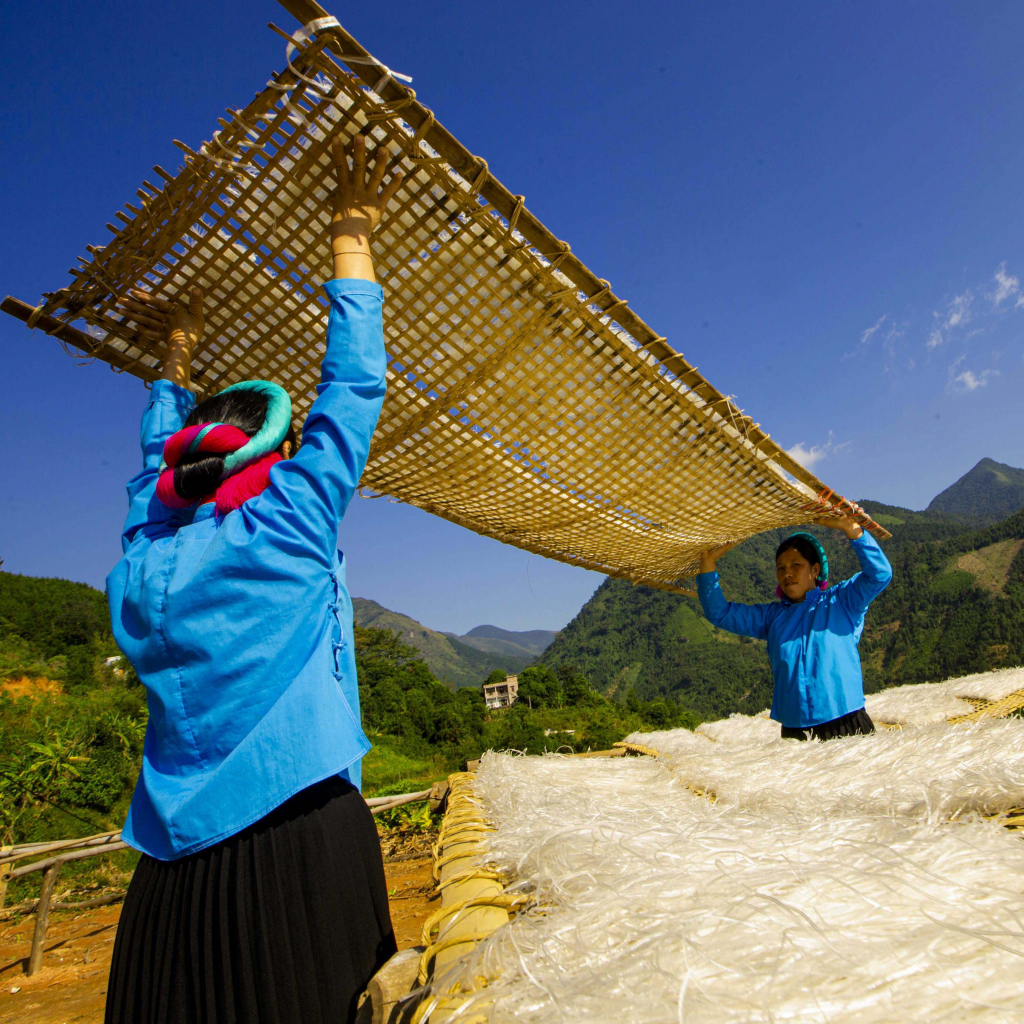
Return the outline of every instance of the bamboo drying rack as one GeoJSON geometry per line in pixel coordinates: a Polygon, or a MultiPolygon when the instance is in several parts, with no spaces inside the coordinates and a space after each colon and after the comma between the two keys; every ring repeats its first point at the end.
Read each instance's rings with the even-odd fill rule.
{"type": "Polygon", "coordinates": [[[115,238],[82,258],[70,286],[48,294],[37,308],[10,298],[0,307],[72,348],[149,381],[158,376],[161,353],[116,312],[116,297],[135,285],[174,295],[198,283],[208,296],[207,334],[194,351],[194,388],[205,396],[241,379],[271,378],[290,390],[298,413],[305,413],[315,393],[329,307],[319,285],[330,276],[329,197],[333,184],[328,140],[365,133],[400,157],[406,178],[375,239],[375,263],[384,293],[389,392],[362,480],[367,496],[390,495],[485,535],[543,555],[669,591],[685,592],[702,550],[768,529],[805,523],[812,515],[853,515],[883,539],[890,535],[855,504],[838,496],[786,453],[591,272],[474,156],[390,72],[343,29],[314,2],[282,0],[306,28],[289,42],[289,63],[243,111],[229,111],[212,140],[196,151],[179,142],[185,163],[175,175],[156,167],[160,185],[146,181],[111,230],[115,238]]]}

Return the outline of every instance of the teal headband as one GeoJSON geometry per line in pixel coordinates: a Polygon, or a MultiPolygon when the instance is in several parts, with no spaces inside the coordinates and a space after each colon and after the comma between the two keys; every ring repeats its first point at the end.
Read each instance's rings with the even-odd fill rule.
{"type": "Polygon", "coordinates": [[[286,390],[272,381],[241,381],[224,389],[220,393],[246,390],[264,394],[268,401],[266,417],[260,430],[241,448],[227,456],[224,461],[223,478],[226,478],[276,450],[285,439],[291,426],[292,406],[290,396],[286,390]]]}
{"type": "Polygon", "coordinates": [[[820,568],[819,577],[819,581],[823,582],[828,580],[829,574],[829,568],[827,556],[822,544],[815,536],[807,532],[796,532],[786,539],[800,538],[808,541],[815,549],[818,555],[818,561],[820,568]]]}

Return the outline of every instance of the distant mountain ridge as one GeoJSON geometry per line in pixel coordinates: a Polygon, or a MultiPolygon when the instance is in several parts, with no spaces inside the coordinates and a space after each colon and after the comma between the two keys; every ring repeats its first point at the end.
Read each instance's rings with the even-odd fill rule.
{"type": "Polygon", "coordinates": [[[548,630],[510,631],[491,625],[481,625],[474,628],[464,635],[456,638],[461,642],[478,650],[515,657],[528,657],[532,661],[541,655],[550,645],[558,635],[557,631],[548,630]]]}
{"type": "Polygon", "coordinates": [[[1024,508],[1024,470],[1000,463],[988,458],[983,458],[967,473],[935,497],[927,507],[926,512],[953,515],[975,516],[988,521],[998,521],[1024,508]]]}
{"type": "MultiPolygon", "coordinates": [[[[480,686],[489,674],[496,669],[515,674],[535,661],[539,653],[520,642],[503,638],[528,637],[550,631],[531,631],[523,635],[491,626],[477,627],[477,630],[489,630],[503,635],[499,637],[475,636],[469,638],[471,642],[464,642],[464,638],[430,629],[411,617],[388,609],[369,599],[353,598],[354,621],[357,626],[388,629],[398,634],[402,640],[418,649],[432,673],[443,682],[450,682],[457,687],[480,686]]],[[[535,638],[532,642],[535,647],[539,641],[535,638]]]]}

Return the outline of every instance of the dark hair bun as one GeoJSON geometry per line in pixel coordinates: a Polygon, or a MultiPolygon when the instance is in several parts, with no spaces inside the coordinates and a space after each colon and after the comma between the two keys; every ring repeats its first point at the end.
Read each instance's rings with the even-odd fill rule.
{"type": "Polygon", "coordinates": [[[180,497],[189,501],[195,501],[213,494],[219,485],[223,475],[225,458],[223,454],[202,453],[191,457],[195,461],[187,462],[188,456],[174,469],[174,489],[180,497]]]}
{"type": "MultiPolygon", "coordinates": [[[[182,429],[204,423],[221,423],[236,427],[252,437],[261,429],[267,417],[268,401],[267,395],[252,391],[225,391],[199,403],[194,407],[182,425],[182,429]]],[[[296,434],[294,428],[290,428],[286,437],[294,449],[296,445],[296,434]]],[[[224,456],[215,456],[219,464],[217,482],[222,478],[224,456]]],[[[194,457],[196,462],[212,460],[214,456],[203,455],[194,457]]],[[[183,498],[188,496],[178,486],[178,477],[176,471],[175,488],[183,498]]],[[[205,490],[199,497],[212,493],[212,490],[205,490]]],[[[189,457],[185,455],[180,462],[188,463],[189,457]]]]}

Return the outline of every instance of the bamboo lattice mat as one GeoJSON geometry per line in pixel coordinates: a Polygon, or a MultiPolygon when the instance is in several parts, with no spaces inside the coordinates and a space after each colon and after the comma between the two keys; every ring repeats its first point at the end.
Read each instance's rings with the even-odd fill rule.
{"type": "Polygon", "coordinates": [[[990,717],[1005,717],[1024,710],[1024,689],[1013,692],[997,701],[974,697],[961,698],[976,708],[974,712],[949,719],[953,723],[968,721],[974,721],[990,717]]]}
{"type": "MultiPolygon", "coordinates": [[[[301,416],[314,398],[329,306],[319,286],[331,275],[327,228],[332,178],[328,138],[366,132],[401,158],[406,178],[374,241],[376,271],[384,289],[389,391],[362,482],[364,491],[393,496],[481,533],[541,554],[661,588],[675,590],[695,571],[700,550],[765,530],[806,522],[809,514],[860,512],[793,460],[638,317],[543,227],[423,106],[336,24],[291,50],[291,65],[245,108],[220,121],[220,133],[197,153],[184,146],[185,166],[156,186],[146,181],[120,218],[113,241],[80,260],[73,285],[48,295],[32,322],[126,371],[151,380],[160,363],[159,347],[140,339],[116,311],[116,296],[138,284],[171,296],[198,282],[207,294],[207,333],[195,350],[195,390],[208,394],[240,379],[270,378],[289,389],[301,416]],[[56,322],[88,324],[79,336],[56,322]]],[[[881,538],[889,534],[862,515],[881,538]]]]}

